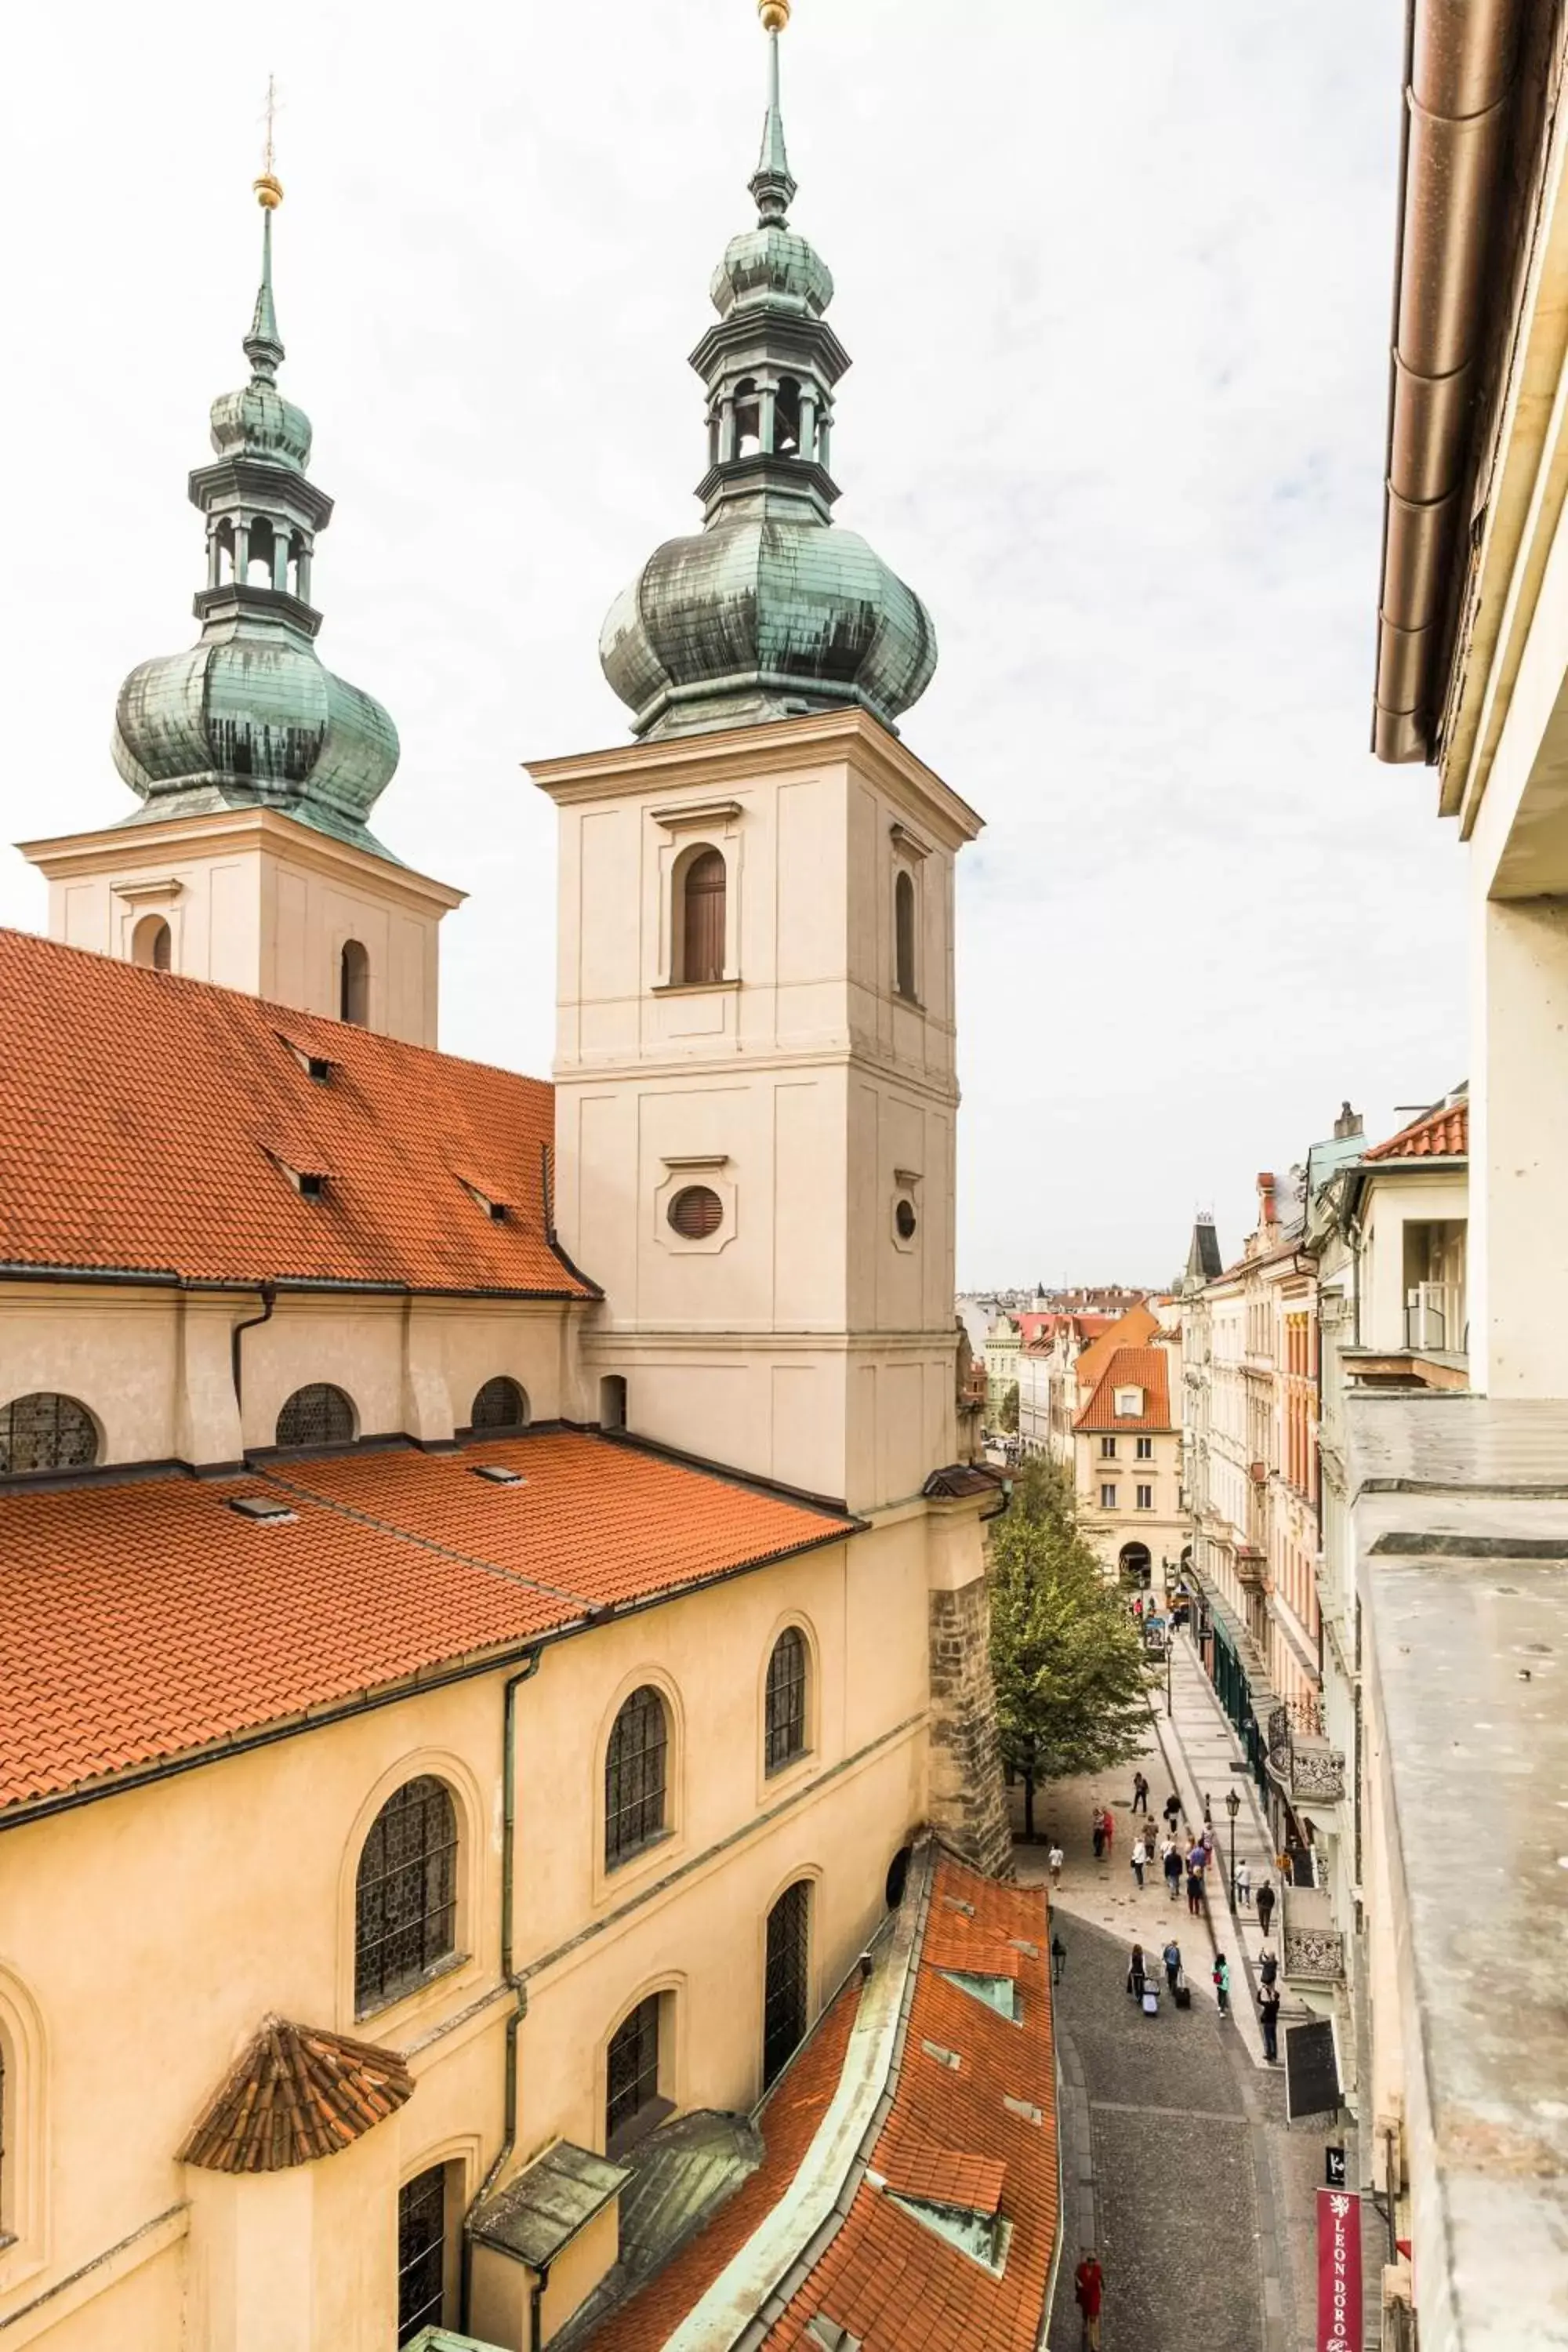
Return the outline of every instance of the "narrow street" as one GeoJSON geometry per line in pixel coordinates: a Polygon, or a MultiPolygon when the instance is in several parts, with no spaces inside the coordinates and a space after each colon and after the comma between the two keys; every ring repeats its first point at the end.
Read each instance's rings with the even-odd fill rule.
{"type": "Polygon", "coordinates": [[[1190,1918],[1184,1894],[1171,1904],[1156,1861],[1141,1893],[1131,1871],[1132,1764],[1050,1788],[1037,1803],[1041,1843],[1015,1848],[1020,1878],[1044,1878],[1050,1832],[1068,1857],[1052,1918],[1068,1955],[1057,1994],[1066,2206],[1061,2273],[1048,2352],[1078,2352],[1080,2336],[1071,2277],[1082,2250],[1094,2244],[1106,2274],[1103,2352],[1309,2352],[1314,2341],[1313,2194],[1322,2179],[1324,2122],[1286,2126],[1283,2069],[1265,2065],[1253,1992],[1260,1936],[1253,1916],[1238,1930],[1226,1899],[1230,1835],[1223,1792],[1233,1784],[1242,1794],[1235,1849],[1251,1862],[1255,1885],[1272,1872],[1266,1827],[1245,1777],[1229,1769],[1237,1747],[1186,1639],[1173,1652],[1170,1718],[1159,1692],[1142,1761],[1155,1819],[1173,1789],[1192,1828],[1209,1796],[1219,1833],[1208,1916],[1190,1918]],[[1158,2016],[1146,2017],[1125,1990],[1131,1945],[1139,1940],[1154,1966],[1173,1930],[1192,1990],[1192,2010],[1177,2011],[1163,1985],[1158,2016]],[[1210,1980],[1216,1943],[1232,1962],[1232,2014],[1220,2016],[1210,1980]],[[1095,1804],[1110,1807],[1117,1824],[1110,1854],[1096,1862],[1089,1832],[1095,1804]]]}

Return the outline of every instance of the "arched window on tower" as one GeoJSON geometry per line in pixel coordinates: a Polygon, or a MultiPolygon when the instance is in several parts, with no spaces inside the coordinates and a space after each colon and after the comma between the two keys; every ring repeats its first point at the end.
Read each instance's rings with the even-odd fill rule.
{"type": "Polygon", "coordinates": [[[757,455],[761,449],[761,404],[755,380],[748,377],[737,383],[734,395],[734,428],[735,454],[739,458],[757,455]]]}
{"type": "Polygon", "coordinates": [[[138,966],[167,972],[172,967],[172,936],[169,924],[162,916],[151,913],[142,917],[135,927],[132,942],[132,959],[138,966]]]}
{"type": "Polygon", "coordinates": [[[699,850],[683,867],[679,887],[679,935],[680,945],[679,980],[687,985],[719,983],[724,977],[727,905],[727,870],[723,854],[713,847],[699,850]]]}
{"type": "Polygon", "coordinates": [[[801,453],[801,387],[798,380],[785,375],[780,381],[776,396],[774,435],[775,454],[798,457],[801,453]]]}
{"type": "Polygon", "coordinates": [[[370,971],[368,953],[363,945],[356,940],[349,940],[342,946],[340,961],[340,1019],[363,1027],[369,1022],[370,971]]]}
{"type": "Polygon", "coordinates": [[[272,526],[263,518],[256,518],[250,524],[247,541],[246,579],[248,584],[270,588],[274,583],[275,560],[275,537],[272,526]]]}
{"type": "Polygon", "coordinates": [[[900,869],[895,879],[895,989],[900,995],[913,1002],[916,997],[916,955],[915,888],[913,879],[907,870],[900,869]]]}

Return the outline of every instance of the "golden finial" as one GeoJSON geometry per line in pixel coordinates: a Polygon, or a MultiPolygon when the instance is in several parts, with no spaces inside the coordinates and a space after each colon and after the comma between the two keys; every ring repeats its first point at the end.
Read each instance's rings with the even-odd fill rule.
{"type": "Polygon", "coordinates": [[[275,77],[269,74],[266,104],[262,119],[265,124],[263,171],[252,184],[261,208],[268,211],[277,208],[283,200],[283,188],[275,173],[274,139],[276,112],[278,108],[275,77]]]}
{"type": "Polygon", "coordinates": [[[780,33],[787,27],[791,17],[791,0],[758,0],[758,10],[763,30],[771,35],[780,33]]]}

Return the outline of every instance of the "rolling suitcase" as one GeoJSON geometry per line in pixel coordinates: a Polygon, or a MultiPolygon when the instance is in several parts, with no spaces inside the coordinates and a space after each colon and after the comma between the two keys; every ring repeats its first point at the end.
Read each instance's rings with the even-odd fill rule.
{"type": "Polygon", "coordinates": [[[1179,2010],[1190,2010],[1192,1998],[1190,1990],[1183,1974],[1179,1974],[1174,1989],[1173,1996],[1175,2007],[1179,2010]]]}

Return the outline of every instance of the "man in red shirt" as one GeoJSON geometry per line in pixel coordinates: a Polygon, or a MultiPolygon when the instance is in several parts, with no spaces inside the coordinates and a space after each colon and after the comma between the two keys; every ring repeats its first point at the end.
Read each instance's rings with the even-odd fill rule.
{"type": "Polygon", "coordinates": [[[1100,2341],[1100,2314],[1103,2293],[1103,2276],[1100,2263],[1090,2251],[1085,2253],[1075,2273],[1075,2294],[1082,2317],[1082,2345],[1085,2352],[1098,2352],[1100,2341]]]}

